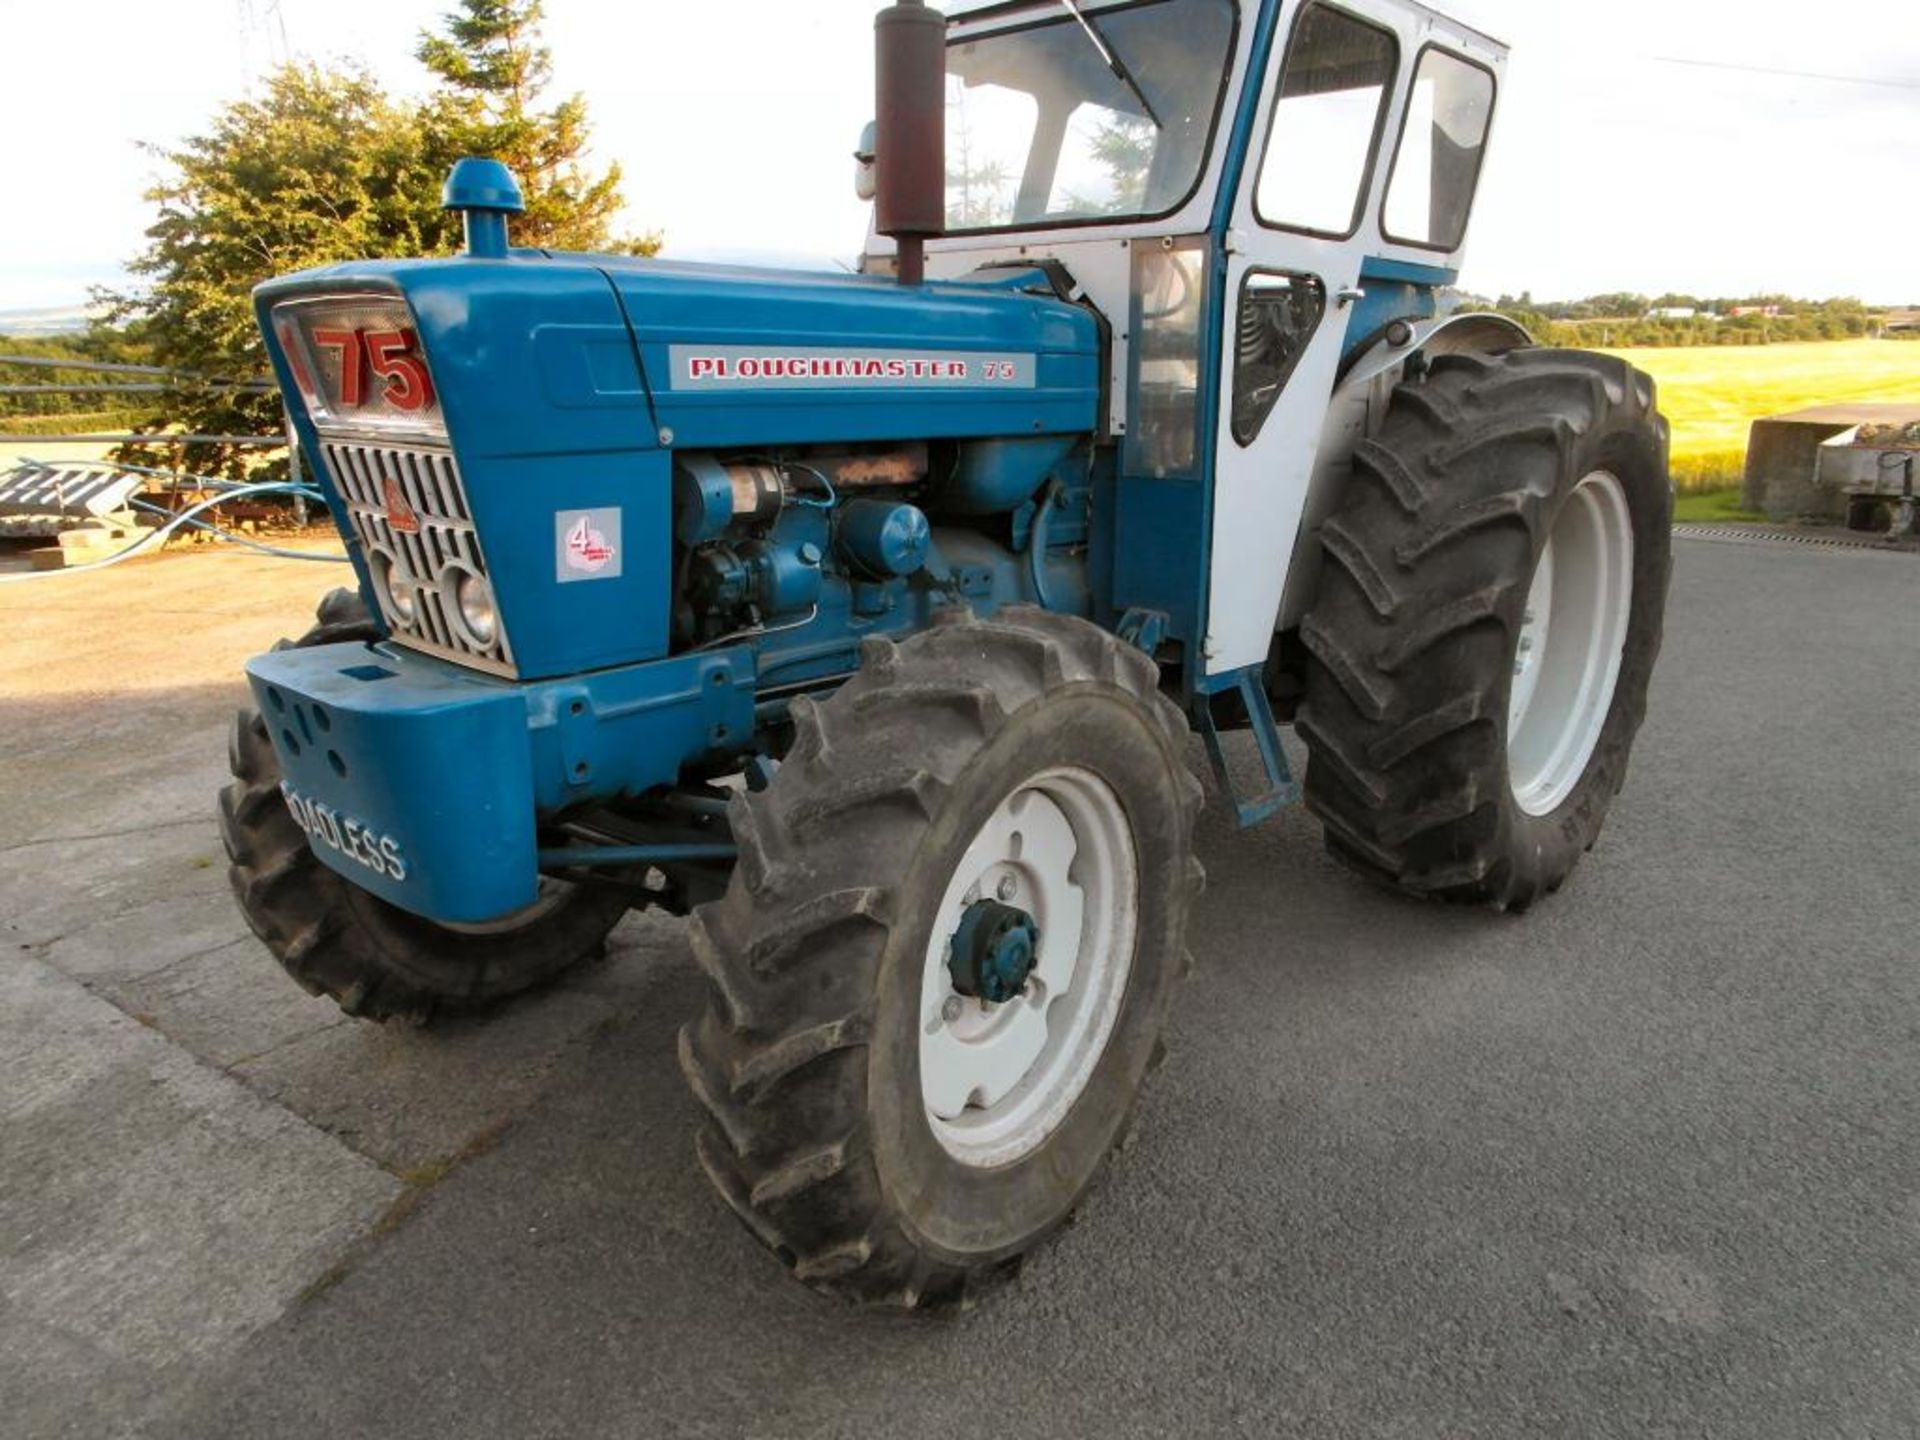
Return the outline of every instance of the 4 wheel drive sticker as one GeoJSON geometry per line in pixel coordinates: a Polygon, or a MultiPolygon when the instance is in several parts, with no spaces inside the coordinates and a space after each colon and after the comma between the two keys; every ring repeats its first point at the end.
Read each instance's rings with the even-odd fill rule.
{"type": "Polygon", "coordinates": [[[779,347],[669,345],[670,385],[678,390],[863,388],[910,389],[970,386],[1032,389],[1036,383],[1037,359],[1033,353],[834,349],[779,347]]]}
{"type": "Polygon", "coordinates": [[[324,845],[350,860],[398,883],[406,880],[408,869],[398,841],[390,835],[379,833],[354,818],[343,816],[329,806],[301,795],[289,784],[283,781],[281,789],[291,815],[312,842],[324,845]]]}
{"type": "Polygon", "coordinates": [[[556,514],[556,580],[562,582],[617,578],[621,573],[620,512],[617,506],[575,511],[561,511],[556,514]]]}
{"type": "Polygon", "coordinates": [[[587,516],[581,516],[568,531],[565,542],[567,561],[570,566],[590,573],[599,573],[614,557],[614,550],[602,532],[591,527],[587,516]]]}
{"type": "Polygon", "coordinates": [[[361,408],[371,401],[381,401],[401,411],[412,412],[429,408],[434,400],[434,388],[418,348],[414,329],[375,330],[317,327],[310,332],[314,347],[338,354],[338,403],[345,409],[361,408]],[[377,392],[369,395],[368,372],[382,383],[377,392]]]}

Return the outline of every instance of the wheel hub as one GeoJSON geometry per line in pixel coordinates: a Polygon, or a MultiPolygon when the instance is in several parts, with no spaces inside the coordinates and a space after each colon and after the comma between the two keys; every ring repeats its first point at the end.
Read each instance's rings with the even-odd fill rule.
{"type": "Polygon", "coordinates": [[[1125,994],[1135,940],[1139,879],[1131,828],[1117,794],[1091,771],[1068,767],[1043,772],[1019,786],[996,807],[957,862],[931,927],[921,985],[920,1083],[929,1125],[941,1146],[962,1163],[987,1168],[1008,1163],[1036,1148],[1070,1111],[1104,1051],[1125,994]]]}
{"type": "Polygon", "coordinates": [[[970,905],[954,934],[948,966],[956,993],[992,1004],[1004,1004],[1022,993],[1036,961],[1039,938],[1037,926],[1025,910],[984,898],[970,905]]]}

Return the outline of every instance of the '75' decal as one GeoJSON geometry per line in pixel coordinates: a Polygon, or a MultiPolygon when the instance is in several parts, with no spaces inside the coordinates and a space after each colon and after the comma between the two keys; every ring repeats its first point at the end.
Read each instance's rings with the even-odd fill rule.
{"type": "Polygon", "coordinates": [[[375,330],[317,327],[310,334],[315,347],[336,352],[339,357],[339,404],[346,408],[360,408],[369,402],[368,372],[382,382],[382,390],[374,397],[404,412],[426,410],[434,401],[434,389],[412,329],[375,330]]]}

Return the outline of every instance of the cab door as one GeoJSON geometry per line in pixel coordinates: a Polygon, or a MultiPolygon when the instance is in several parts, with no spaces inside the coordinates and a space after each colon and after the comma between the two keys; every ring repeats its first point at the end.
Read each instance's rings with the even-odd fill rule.
{"type": "Polygon", "coordinates": [[[1231,205],[1227,237],[1205,670],[1211,676],[1263,663],[1267,657],[1325,417],[1366,255],[1376,249],[1376,198],[1396,117],[1406,42],[1395,21],[1407,12],[1365,0],[1288,0],[1267,65],[1247,155],[1231,205]]]}

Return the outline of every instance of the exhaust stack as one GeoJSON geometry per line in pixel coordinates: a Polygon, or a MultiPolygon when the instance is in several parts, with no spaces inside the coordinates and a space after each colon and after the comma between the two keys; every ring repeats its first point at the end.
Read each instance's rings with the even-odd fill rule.
{"type": "Polygon", "coordinates": [[[919,285],[924,279],[924,240],[944,230],[945,186],[944,160],[945,18],[920,0],[897,0],[876,15],[876,230],[897,242],[897,277],[903,285],[919,285]]]}

